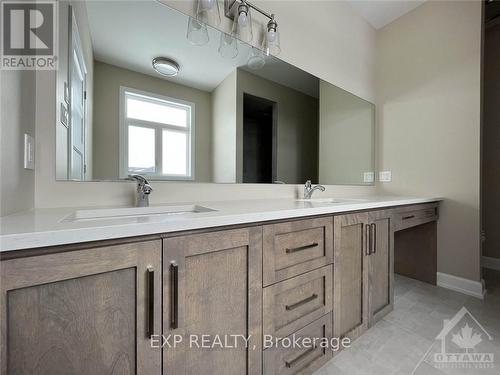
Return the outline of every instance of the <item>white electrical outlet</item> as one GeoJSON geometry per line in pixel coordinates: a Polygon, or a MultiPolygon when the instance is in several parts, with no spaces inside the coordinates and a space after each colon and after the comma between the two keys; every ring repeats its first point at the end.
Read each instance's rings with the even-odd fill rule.
{"type": "Polygon", "coordinates": [[[24,168],[26,169],[33,170],[34,168],[35,156],[34,149],[35,145],[34,144],[34,138],[28,134],[24,134],[24,168]]]}
{"type": "Polygon", "coordinates": [[[392,180],[392,172],[390,171],[381,171],[383,172],[379,172],[379,181],[382,182],[391,182],[392,180]]]}
{"type": "Polygon", "coordinates": [[[364,172],[363,177],[364,184],[365,183],[370,183],[374,182],[374,177],[375,179],[374,172],[364,172]]]}

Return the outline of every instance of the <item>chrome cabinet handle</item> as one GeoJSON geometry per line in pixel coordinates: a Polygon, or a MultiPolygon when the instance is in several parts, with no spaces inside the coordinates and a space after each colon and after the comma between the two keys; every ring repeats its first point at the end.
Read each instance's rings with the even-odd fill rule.
{"type": "Polygon", "coordinates": [[[369,226],[371,227],[372,235],[373,239],[372,237],[373,244],[372,249],[373,250],[372,254],[375,254],[377,250],[377,242],[376,225],[377,224],[373,223],[369,226]]]}
{"type": "Polygon", "coordinates": [[[293,248],[286,248],[286,252],[287,254],[292,253],[299,251],[305,250],[311,248],[319,246],[317,242],[311,244],[297,247],[293,248]]]}
{"type": "Polygon", "coordinates": [[[178,266],[174,261],[170,265],[170,328],[174,329],[178,328],[178,266]]]}
{"type": "Polygon", "coordinates": [[[311,301],[312,301],[319,297],[318,296],[317,294],[312,294],[311,296],[304,299],[291,305],[285,305],[285,309],[288,311],[294,310],[295,309],[311,301]]]}
{"type": "Polygon", "coordinates": [[[314,344],[313,346],[304,352],[297,356],[297,357],[290,361],[285,361],[285,365],[287,368],[291,368],[292,367],[299,362],[299,361],[312,352],[316,349],[316,346],[314,344]]]}
{"type": "Polygon", "coordinates": [[[155,291],[154,278],[154,268],[149,266],[147,270],[148,288],[148,318],[147,337],[151,338],[154,333],[154,329],[155,307],[155,296],[154,289],[155,291]]]}

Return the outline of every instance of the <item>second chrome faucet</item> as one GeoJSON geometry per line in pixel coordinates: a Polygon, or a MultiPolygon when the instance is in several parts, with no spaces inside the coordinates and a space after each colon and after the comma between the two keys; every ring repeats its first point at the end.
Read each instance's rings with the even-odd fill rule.
{"type": "Polygon", "coordinates": [[[325,187],[321,185],[317,184],[319,185],[312,186],[311,180],[307,180],[304,186],[304,194],[303,198],[306,199],[311,199],[313,192],[317,190],[324,191],[325,191],[325,187]]]}

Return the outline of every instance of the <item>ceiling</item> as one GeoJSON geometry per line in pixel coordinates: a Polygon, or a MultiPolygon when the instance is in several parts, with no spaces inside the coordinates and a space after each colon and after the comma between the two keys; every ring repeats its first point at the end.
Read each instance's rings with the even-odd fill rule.
{"type": "Polygon", "coordinates": [[[255,74],[315,97],[319,95],[319,79],[287,63],[275,58],[268,58],[265,67],[259,70],[251,70],[246,67],[251,48],[242,42],[238,44],[239,53],[235,59],[223,59],[218,52],[220,32],[209,27],[209,43],[203,46],[192,46],[186,38],[188,20],[187,16],[154,0],[128,1],[114,1],[87,1],[86,3],[94,56],[96,60],[206,91],[212,91],[232,72],[239,67],[255,74]],[[182,69],[176,77],[167,78],[156,73],[152,68],[152,59],[158,56],[165,56],[177,61],[182,69]]]}
{"type": "Polygon", "coordinates": [[[424,3],[427,0],[389,0],[385,1],[375,0],[371,1],[365,0],[347,0],[348,2],[355,11],[368,21],[375,29],[380,29],[393,21],[424,3]]]}

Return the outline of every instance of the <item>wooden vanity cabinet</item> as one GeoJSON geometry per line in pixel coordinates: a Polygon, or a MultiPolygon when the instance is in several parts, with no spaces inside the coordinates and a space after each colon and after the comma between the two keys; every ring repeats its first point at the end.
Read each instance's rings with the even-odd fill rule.
{"type": "Polygon", "coordinates": [[[245,229],[226,230],[201,234],[194,234],[164,239],[163,256],[163,327],[164,335],[182,337],[182,342],[175,347],[165,347],[163,353],[163,373],[180,375],[189,374],[262,374],[262,226],[245,229]],[[202,335],[207,335],[210,344],[218,337],[224,340],[225,335],[235,335],[252,336],[247,348],[240,336],[237,348],[202,347],[202,335]]]}
{"type": "Polygon", "coordinates": [[[148,375],[161,373],[161,350],[151,348],[149,338],[152,333],[161,334],[161,240],[151,241],[62,252],[4,260],[0,261],[1,335],[1,375],[61,374],[82,375],[98,374],[148,375]]]}
{"type": "Polygon", "coordinates": [[[393,299],[394,263],[394,232],[392,211],[387,210],[369,212],[370,237],[366,240],[371,242],[372,246],[368,248],[368,294],[369,298],[368,303],[368,307],[369,314],[368,319],[370,327],[390,312],[393,308],[394,303],[393,299]]]}
{"type": "MultiPolygon", "coordinates": [[[[436,225],[437,203],[422,205],[309,218],[242,228],[169,234],[128,243],[60,248],[5,257],[0,261],[0,318],[1,340],[0,375],[57,374],[85,375],[92,374],[131,375],[264,374],[309,374],[331,358],[331,350],[263,347],[264,335],[282,337],[356,338],[393,309],[394,232],[399,229],[404,232],[412,226],[436,225]],[[150,338],[154,334],[159,345],[161,333],[168,340],[162,348],[152,348],[150,338]]],[[[427,236],[429,241],[435,246],[435,236],[427,236]]]]}
{"type": "Polygon", "coordinates": [[[392,310],[393,306],[393,237],[392,218],[390,209],[360,213],[342,215],[334,217],[334,329],[334,336],[339,337],[347,337],[354,339],[358,337],[372,325],[392,310]]]}
{"type": "Polygon", "coordinates": [[[335,337],[347,337],[354,339],[358,337],[368,329],[368,303],[369,299],[368,292],[368,262],[366,238],[369,227],[368,215],[363,213],[334,216],[334,264],[333,287],[333,328],[335,337]]]}

